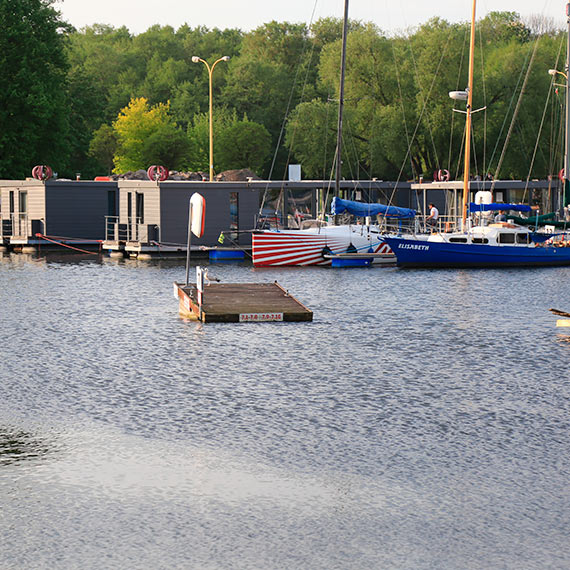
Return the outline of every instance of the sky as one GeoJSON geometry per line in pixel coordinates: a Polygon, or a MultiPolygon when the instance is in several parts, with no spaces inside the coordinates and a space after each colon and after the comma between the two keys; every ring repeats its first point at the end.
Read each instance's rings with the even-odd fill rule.
{"type": "MultiPolygon", "coordinates": [[[[186,23],[192,28],[203,26],[210,29],[238,28],[246,32],[273,20],[280,22],[309,23],[322,17],[342,17],[345,0],[229,0],[207,0],[203,2],[189,0],[55,0],[54,7],[62,13],[63,19],[79,29],[96,23],[107,24],[117,28],[124,25],[134,34],[139,34],[155,24],[169,25],[176,29],[186,23]]],[[[350,0],[349,17],[356,20],[371,21],[388,34],[419,25],[436,16],[451,22],[467,21],[471,14],[471,0],[350,0]]],[[[477,18],[484,17],[489,11],[516,11],[523,17],[539,14],[550,18],[561,27],[566,25],[565,0],[477,0],[477,18]]]]}

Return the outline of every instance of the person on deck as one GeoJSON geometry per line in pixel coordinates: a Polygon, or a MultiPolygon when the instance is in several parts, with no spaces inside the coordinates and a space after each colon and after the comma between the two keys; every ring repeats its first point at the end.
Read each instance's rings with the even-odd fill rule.
{"type": "Polygon", "coordinates": [[[439,212],[438,210],[433,203],[429,203],[428,206],[430,209],[430,213],[428,217],[426,219],[426,228],[430,228],[435,229],[437,225],[438,222],[439,212]]]}
{"type": "Polygon", "coordinates": [[[506,220],[506,211],[502,210],[495,216],[494,221],[495,223],[500,222],[505,222],[506,220]]]}

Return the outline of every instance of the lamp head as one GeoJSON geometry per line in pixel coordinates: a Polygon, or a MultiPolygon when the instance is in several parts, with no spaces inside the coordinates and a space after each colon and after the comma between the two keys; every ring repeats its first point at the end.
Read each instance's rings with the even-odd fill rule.
{"type": "Polygon", "coordinates": [[[549,75],[554,76],[558,73],[556,69],[549,69],[548,72],[549,75]]]}
{"type": "Polygon", "coordinates": [[[224,56],[221,58],[223,61],[227,61],[226,62],[230,60],[230,56],[224,56]]]}
{"type": "Polygon", "coordinates": [[[454,100],[466,101],[468,98],[468,93],[465,89],[465,91],[453,91],[449,92],[449,97],[454,100]]]}
{"type": "Polygon", "coordinates": [[[197,63],[201,60],[200,59],[198,56],[192,56],[192,62],[197,63]]]}

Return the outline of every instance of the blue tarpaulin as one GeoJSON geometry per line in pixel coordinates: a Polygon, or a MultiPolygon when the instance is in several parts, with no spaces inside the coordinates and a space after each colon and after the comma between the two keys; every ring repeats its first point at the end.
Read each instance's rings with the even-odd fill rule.
{"type": "Polygon", "coordinates": [[[502,211],[500,210],[509,211],[528,212],[532,209],[530,206],[521,204],[495,203],[485,204],[481,204],[469,203],[469,209],[471,212],[486,211],[502,211]]]}
{"type": "Polygon", "coordinates": [[[389,206],[377,203],[364,203],[346,200],[334,196],[331,206],[331,214],[336,215],[346,212],[353,215],[361,217],[381,215],[398,218],[412,218],[416,216],[416,211],[408,208],[404,208],[393,206],[389,206]]]}

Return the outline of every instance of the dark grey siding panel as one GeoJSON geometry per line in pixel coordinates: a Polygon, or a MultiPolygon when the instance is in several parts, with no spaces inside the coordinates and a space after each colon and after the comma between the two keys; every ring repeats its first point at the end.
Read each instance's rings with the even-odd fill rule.
{"type": "Polygon", "coordinates": [[[108,191],[117,189],[116,183],[94,182],[60,182],[46,183],[46,234],[67,237],[90,239],[105,239],[105,217],[108,212],[108,191]]]}
{"type": "MultiPolygon", "coordinates": [[[[258,189],[250,188],[245,188],[240,191],[239,198],[239,228],[240,232],[253,229],[255,225],[256,217],[259,211],[260,199],[260,192],[258,189]]],[[[251,246],[251,233],[239,233],[239,245],[251,246]]]]}
{"type": "MultiPolygon", "coordinates": [[[[167,243],[186,244],[189,201],[194,192],[198,192],[203,195],[206,201],[205,231],[202,238],[192,237],[192,243],[196,245],[218,245],[218,237],[222,231],[226,232],[230,230],[231,219],[230,212],[230,192],[238,192],[240,229],[252,229],[254,215],[257,211],[259,199],[259,191],[250,189],[245,185],[236,185],[232,186],[212,184],[210,188],[205,185],[195,186],[163,183],[161,187],[160,207],[161,213],[160,225],[161,229],[161,241],[167,243]]],[[[250,239],[245,238],[245,243],[250,243],[250,239]]]]}

